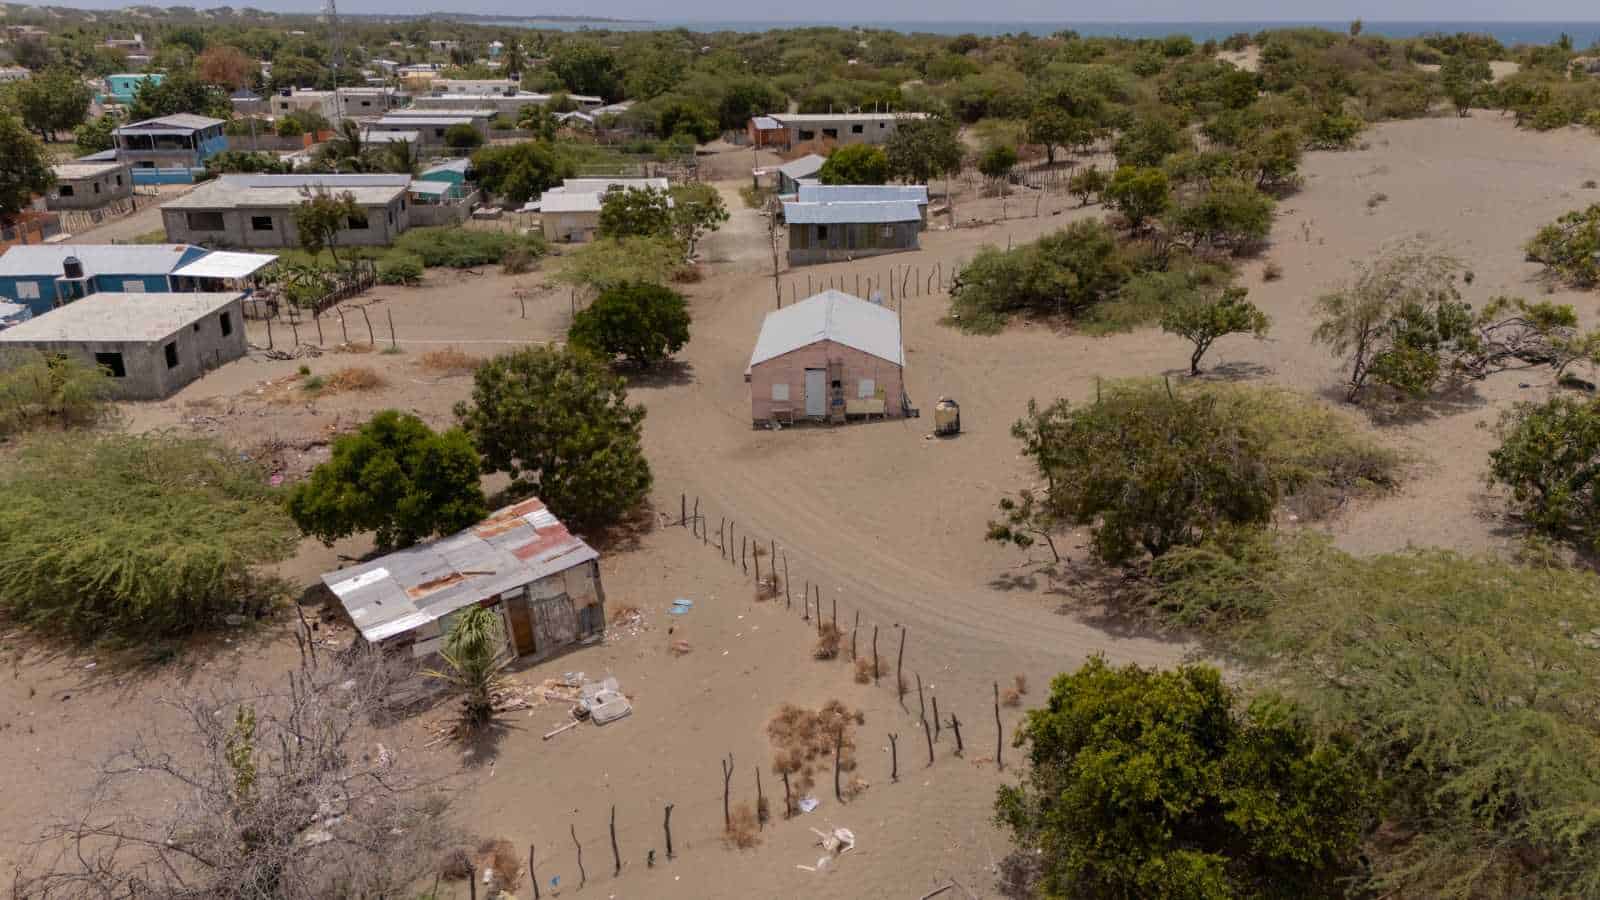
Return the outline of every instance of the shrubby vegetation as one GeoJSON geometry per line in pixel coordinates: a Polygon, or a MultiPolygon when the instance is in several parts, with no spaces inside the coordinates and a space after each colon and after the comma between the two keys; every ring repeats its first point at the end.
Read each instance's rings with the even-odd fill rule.
{"type": "Polygon", "coordinates": [[[141,435],[36,435],[25,441],[0,478],[6,502],[0,505],[0,604],[19,621],[86,641],[178,635],[215,625],[224,614],[260,612],[270,600],[251,584],[251,567],[284,559],[295,549],[295,528],[260,468],[214,442],[156,433],[141,435]]]}
{"type": "Polygon", "coordinates": [[[394,247],[395,252],[416,256],[428,267],[468,268],[501,263],[511,252],[527,252],[537,259],[547,252],[542,236],[537,234],[521,235],[495,231],[482,231],[460,228],[430,227],[410,229],[396,239],[394,247]]]}
{"type": "Polygon", "coordinates": [[[1551,277],[1578,287],[1588,288],[1600,283],[1600,202],[1583,210],[1566,213],[1555,222],[1542,228],[1526,246],[1527,258],[1544,264],[1551,277]]]}
{"type": "Polygon", "coordinates": [[[1541,403],[1519,403],[1502,416],[1498,429],[1501,445],[1490,454],[1490,480],[1509,489],[1514,508],[1528,523],[1559,538],[1570,538],[1591,549],[1600,549],[1600,458],[1600,400],[1557,396],[1541,403]]]}
{"type": "Polygon", "coordinates": [[[951,294],[951,319],[965,331],[991,334],[1002,329],[1012,314],[1023,313],[1074,317],[1112,296],[1132,275],[1132,265],[1111,228],[1095,220],[1076,222],[1057,233],[1007,251],[985,246],[957,275],[951,294]]]}
{"type": "Polygon", "coordinates": [[[575,350],[532,347],[496,357],[476,370],[471,402],[457,404],[456,415],[480,452],[486,471],[505,471],[512,479],[512,493],[537,495],[555,515],[579,529],[609,525],[631,512],[646,498],[653,479],[641,445],[641,429],[645,408],[627,403],[625,382],[593,357],[575,350]]]}
{"type": "Polygon", "coordinates": [[[878,185],[886,183],[890,176],[890,163],[885,151],[878,146],[867,144],[854,144],[841,147],[830,153],[818,173],[819,182],[826,185],[878,185]]]}
{"type": "Polygon", "coordinates": [[[1112,667],[1096,656],[1075,672],[1055,677],[1045,707],[1029,711],[1015,741],[1027,750],[1029,766],[1020,786],[1000,788],[996,818],[1020,848],[1002,869],[1023,874],[1007,885],[1007,894],[1049,897],[1343,897],[1343,879],[1359,870],[1361,841],[1369,829],[1377,796],[1368,762],[1344,736],[1320,737],[1303,710],[1270,694],[1245,702],[1210,666],[1192,665],[1169,671],[1112,667]]]}
{"type": "Polygon", "coordinates": [[[38,429],[84,427],[98,424],[114,413],[110,403],[112,383],[102,370],[86,365],[74,357],[49,354],[31,350],[0,351],[0,440],[38,429]]]}
{"type": "Polygon", "coordinates": [[[603,290],[596,299],[575,316],[568,333],[569,344],[605,360],[620,357],[629,364],[641,367],[659,365],[688,342],[690,318],[683,295],[669,288],[655,284],[622,284],[603,290]]]}
{"type": "Polygon", "coordinates": [[[415,416],[388,409],[379,413],[355,432],[335,439],[330,460],[317,466],[287,497],[287,510],[301,530],[327,544],[359,532],[374,531],[377,548],[387,552],[435,535],[452,533],[480,521],[488,512],[479,480],[479,460],[470,440],[459,428],[437,433],[415,416]]]}

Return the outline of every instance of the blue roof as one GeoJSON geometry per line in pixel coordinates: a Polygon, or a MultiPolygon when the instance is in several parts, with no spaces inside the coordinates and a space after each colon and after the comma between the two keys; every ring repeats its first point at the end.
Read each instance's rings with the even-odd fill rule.
{"type": "Polygon", "coordinates": [[[135,245],[110,244],[93,245],[36,244],[13,246],[0,257],[0,277],[57,277],[62,275],[64,259],[74,256],[83,264],[86,276],[109,275],[165,275],[207,253],[203,248],[185,244],[135,245]]]}
{"type": "Polygon", "coordinates": [[[846,224],[857,223],[880,224],[914,221],[920,221],[921,217],[917,203],[909,201],[891,201],[887,202],[839,202],[821,203],[787,202],[783,204],[785,221],[791,224],[846,224]]]}
{"type": "Polygon", "coordinates": [[[865,202],[908,201],[925,205],[928,201],[928,191],[926,185],[828,185],[800,183],[797,198],[801,202],[865,202]]]}

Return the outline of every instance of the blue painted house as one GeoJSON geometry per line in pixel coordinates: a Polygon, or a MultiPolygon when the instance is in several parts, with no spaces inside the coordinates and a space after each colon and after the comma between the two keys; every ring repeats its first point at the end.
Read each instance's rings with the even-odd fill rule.
{"type": "Polygon", "coordinates": [[[160,84],[165,76],[160,73],[120,73],[106,76],[107,94],[101,100],[108,99],[124,104],[131,104],[139,89],[145,83],[160,84]]]}
{"type": "Polygon", "coordinates": [[[15,246],[0,255],[0,301],[12,301],[26,305],[34,316],[41,315],[60,305],[93,293],[110,292],[169,292],[173,290],[170,277],[175,270],[206,255],[208,251],[203,248],[185,244],[141,245],[91,245],[36,244],[15,246]],[[78,261],[76,266],[69,264],[69,258],[78,261]]]}
{"type": "Polygon", "coordinates": [[[204,170],[206,160],[228,148],[223,120],[192,114],[176,114],[122,125],[113,131],[118,160],[132,165],[134,184],[189,183],[204,170]]]}

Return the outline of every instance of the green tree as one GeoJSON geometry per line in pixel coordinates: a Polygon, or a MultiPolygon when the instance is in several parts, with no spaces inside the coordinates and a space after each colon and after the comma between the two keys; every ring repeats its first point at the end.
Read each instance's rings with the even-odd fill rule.
{"type": "Polygon", "coordinates": [[[456,150],[471,150],[481,146],[484,142],[482,134],[469,123],[457,123],[447,128],[444,137],[445,144],[449,147],[456,150]]]}
{"type": "Polygon", "coordinates": [[[890,179],[889,159],[882,148],[868,144],[852,144],[833,150],[818,172],[818,180],[824,185],[883,185],[890,179]]]}
{"type": "Polygon", "coordinates": [[[192,69],[180,69],[168,73],[159,83],[151,78],[141,83],[129,108],[129,118],[133,121],[184,113],[225,118],[231,117],[231,108],[225,92],[201,80],[192,69]]]}
{"type": "Polygon", "coordinates": [[[1174,118],[1165,114],[1150,113],[1138,116],[1132,124],[1119,135],[1114,145],[1114,153],[1119,167],[1131,166],[1144,168],[1159,167],[1166,158],[1172,154],[1193,149],[1193,141],[1188,132],[1174,118]]]}
{"type": "Polygon", "coordinates": [[[891,175],[911,183],[927,184],[937,177],[951,174],[960,170],[963,154],[956,123],[942,118],[931,117],[923,119],[905,119],[898,122],[894,133],[884,145],[891,175]]]}
{"type": "Polygon", "coordinates": [[[616,521],[636,508],[647,496],[653,480],[640,444],[644,407],[628,405],[624,380],[610,373],[600,361],[578,351],[533,347],[498,356],[475,372],[472,402],[457,404],[456,414],[476,444],[489,471],[505,471],[513,478],[513,490],[539,496],[553,513],[578,528],[600,527],[616,521]]]}
{"type": "Polygon", "coordinates": [[[6,161],[0,168],[0,219],[6,219],[29,207],[34,194],[42,194],[55,184],[55,178],[46,150],[17,117],[0,108],[0,158],[6,161]]]}
{"type": "Polygon", "coordinates": [[[39,134],[42,141],[53,142],[58,132],[72,130],[84,122],[94,95],[78,74],[69,69],[54,67],[14,85],[12,92],[13,103],[26,125],[39,134]]]}
{"type": "Polygon", "coordinates": [[[1242,174],[1254,171],[1256,188],[1263,190],[1280,190],[1294,186],[1299,183],[1298,168],[1301,160],[1303,139],[1297,130],[1291,127],[1283,127],[1256,133],[1245,140],[1238,156],[1242,174]]]}
{"type": "Polygon", "coordinates": [[[1307,134],[1307,145],[1310,149],[1323,150],[1340,150],[1349,148],[1363,128],[1363,121],[1356,116],[1336,111],[1329,111],[1321,114],[1313,119],[1307,134]]]}
{"type": "Polygon", "coordinates": [[[1058,148],[1080,146],[1091,141],[1094,128],[1092,121],[1076,116],[1052,103],[1042,102],[1034,104],[1027,121],[1027,139],[1044,147],[1048,165],[1054,165],[1058,148]]]}
{"type": "Polygon", "coordinates": [[[669,204],[669,192],[648,188],[628,188],[610,190],[604,195],[599,216],[599,232],[602,237],[620,238],[631,237],[667,237],[673,234],[673,211],[669,204]]]}
{"type": "Polygon", "coordinates": [[[352,221],[363,219],[366,214],[349,190],[334,195],[325,188],[319,188],[294,208],[293,215],[296,229],[301,247],[308,253],[314,256],[326,249],[338,264],[337,243],[339,233],[349,227],[352,221]]]}
{"type": "Polygon", "coordinates": [[[1015,740],[1027,749],[1029,765],[1020,785],[1000,788],[995,817],[1025,853],[1038,853],[1042,871],[1028,893],[1045,898],[1092,897],[1195,898],[1344,896],[1343,877],[1354,871],[1373,807],[1372,775],[1346,741],[1319,739],[1298,707],[1277,697],[1261,697],[1245,707],[1213,667],[1192,664],[1170,671],[1112,667],[1098,655],[1074,672],[1055,677],[1046,707],[1030,711],[1015,740]]]}
{"type": "Polygon", "coordinates": [[[1212,247],[1229,246],[1235,253],[1263,240],[1270,234],[1274,204],[1272,200],[1250,184],[1238,179],[1229,178],[1214,181],[1196,195],[1180,202],[1167,214],[1166,221],[1170,231],[1194,246],[1204,244],[1212,247]]]}
{"type": "Polygon", "coordinates": [[[1223,529],[1266,524],[1277,500],[1280,487],[1267,461],[1264,437],[1219,407],[1215,396],[1134,384],[1104,390],[1095,402],[1076,407],[1061,399],[1042,409],[1031,401],[1026,416],[1011,429],[1046,484],[1038,526],[1089,525],[1092,554],[1107,564],[1126,564],[1146,554],[1156,558],[1179,546],[1193,545],[1223,529]]]}
{"type": "Polygon", "coordinates": [[[573,40],[561,44],[550,55],[548,67],[564,87],[572,93],[601,96],[608,101],[621,99],[622,84],[621,74],[615,58],[611,53],[595,43],[584,40],[573,40]]]}
{"type": "Polygon", "coordinates": [[[751,118],[781,109],[784,102],[784,96],[766,82],[752,79],[740,79],[728,84],[718,106],[719,125],[724,130],[744,129],[751,118]]]}
{"type": "Polygon", "coordinates": [[[1023,312],[1068,317],[1080,315],[1094,305],[1114,295],[1132,273],[1114,232],[1099,220],[1076,221],[1064,229],[1008,251],[985,247],[957,273],[951,293],[951,317],[963,330],[992,334],[1002,328],[1012,314],[1023,312]]]}
{"type": "Polygon", "coordinates": [[[231,173],[287,174],[293,171],[293,164],[275,154],[259,151],[227,150],[214,155],[206,159],[206,168],[209,173],[216,175],[231,173]]]}
{"type": "Polygon", "coordinates": [[[1157,168],[1137,168],[1130,166],[1118,167],[1101,196],[1116,208],[1127,220],[1130,228],[1136,232],[1142,229],[1145,223],[1163,214],[1172,202],[1168,178],[1164,172],[1157,168]]]}
{"type": "Polygon", "coordinates": [[[1218,338],[1231,334],[1253,334],[1258,337],[1264,336],[1270,325],[1269,317],[1245,299],[1247,292],[1244,288],[1233,287],[1222,290],[1219,295],[1191,299],[1173,304],[1162,317],[1161,326],[1164,331],[1177,335],[1191,342],[1194,347],[1190,361],[1190,375],[1199,376],[1202,358],[1218,338]]]}
{"type": "Polygon", "coordinates": [[[471,160],[477,183],[490,194],[502,197],[507,204],[520,205],[559,183],[574,172],[571,163],[556,153],[549,141],[537,140],[519,142],[514,144],[483,147],[472,154],[471,160]]]}
{"type": "Polygon", "coordinates": [[[416,416],[385,409],[354,433],[335,439],[330,460],[316,467],[288,496],[287,511],[303,531],[327,544],[363,531],[373,531],[378,549],[385,551],[407,546],[434,535],[453,533],[484,519],[487,511],[479,477],[479,461],[469,437],[457,428],[437,434],[416,416]]]}
{"type": "Polygon", "coordinates": [[[501,619],[495,611],[479,606],[470,606],[454,615],[439,653],[446,667],[425,670],[426,675],[450,685],[461,697],[460,736],[466,737],[491,723],[495,714],[493,698],[502,681],[501,674],[511,660],[501,619]]]}
{"type": "Polygon", "coordinates": [[[1449,56],[1441,66],[1440,71],[1441,82],[1459,116],[1465,117],[1482,90],[1492,82],[1492,71],[1487,61],[1475,56],[1458,53],[1449,56]]]}
{"type": "Polygon", "coordinates": [[[706,234],[716,231],[729,220],[730,215],[716,186],[703,182],[694,182],[673,187],[670,192],[673,205],[671,218],[673,233],[684,246],[688,258],[693,259],[698,243],[706,234]]]}
{"type": "Polygon", "coordinates": [[[573,347],[592,353],[605,361],[621,357],[627,362],[642,368],[658,365],[683,347],[689,339],[690,317],[683,296],[670,288],[655,284],[629,284],[608,288],[575,316],[568,333],[568,341],[573,347]]]}
{"type": "Polygon", "coordinates": [[[1501,417],[1498,429],[1501,445],[1490,453],[1490,481],[1509,488],[1515,510],[1531,525],[1563,538],[1574,538],[1591,548],[1600,547],[1600,401],[1556,395],[1543,403],[1519,403],[1501,417]]]}
{"type": "Polygon", "coordinates": [[[1542,228],[1526,246],[1527,257],[1546,266],[1548,274],[1554,278],[1580,288],[1590,288],[1600,282],[1600,203],[1595,203],[1584,210],[1568,212],[1549,225],[1542,228]]]}
{"type": "Polygon", "coordinates": [[[0,352],[0,440],[8,439],[17,434],[47,427],[85,427],[99,423],[114,414],[110,402],[114,387],[107,373],[72,356],[49,354],[32,350],[0,352]]]}
{"type": "Polygon", "coordinates": [[[1327,346],[1332,354],[1345,359],[1349,370],[1347,402],[1356,402],[1369,378],[1414,398],[1427,395],[1446,371],[1450,356],[1470,342],[1472,319],[1455,286],[1455,274],[1461,267],[1455,258],[1412,244],[1396,247],[1369,264],[1357,264],[1355,280],[1316,301],[1320,321],[1313,334],[1313,341],[1327,346]]]}
{"type": "Polygon", "coordinates": [[[1109,183],[1109,179],[1104,171],[1095,166],[1091,165],[1073,174],[1068,181],[1068,191],[1079,200],[1081,206],[1087,206],[1093,197],[1098,202],[1109,183]]]}
{"type": "Polygon", "coordinates": [[[987,178],[1001,182],[1002,192],[1004,188],[1003,179],[1009,176],[1012,169],[1016,166],[1018,159],[1016,151],[1012,146],[1002,144],[990,147],[980,156],[978,164],[979,171],[987,178]]]}
{"type": "Polygon", "coordinates": [[[108,111],[102,115],[91,118],[76,127],[74,131],[75,152],[80,155],[87,155],[111,149],[115,146],[114,131],[123,121],[120,115],[108,111]]]}

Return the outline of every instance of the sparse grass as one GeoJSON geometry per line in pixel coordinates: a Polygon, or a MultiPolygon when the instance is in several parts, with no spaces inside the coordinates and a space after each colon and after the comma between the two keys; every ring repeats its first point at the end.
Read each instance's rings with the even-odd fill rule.
{"type": "Polygon", "coordinates": [[[392,344],[385,347],[379,352],[383,355],[400,355],[405,352],[396,344],[392,344]]]}
{"type": "Polygon", "coordinates": [[[303,392],[310,394],[319,394],[325,387],[327,382],[323,376],[317,375],[304,377],[300,386],[303,392]]]}
{"type": "Polygon", "coordinates": [[[1028,694],[1028,683],[1025,675],[1019,673],[1013,675],[1013,688],[1019,696],[1028,694]]]}
{"type": "Polygon", "coordinates": [[[1262,280],[1266,282],[1273,282],[1281,279],[1284,274],[1282,266],[1275,261],[1269,261],[1264,266],[1262,270],[1262,280]]]}
{"type": "Polygon", "coordinates": [[[167,242],[167,237],[164,229],[154,229],[154,230],[143,232],[133,237],[130,242],[134,244],[162,244],[167,242]]]}
{"type": "Polygon", "coordinates": [[[379,389],[386,385],[386,380],[373,369],[368,367],[348,367],[338,370],[329,377],[326,384],[326,390],[331,393],[338,392],[365,392],[379,389]]]}
{"type": "Polygon", "coordinates": [[[507,893],[514,893],[520,884],[521,863],[520,855],[510,841],[502,838],[483,841],[478,847],[476,871],[481,871],[485,868],[492,869],[500,890],[507,893]]]}
{"type": "Polygon", "coordinates": [[[761,578],[756,584],[754,598],[758,603],[776,599],[782,590],[781,577],[773,573],[769,573],[761,578]]]}
{"type": "Polygon", "coordinates": [[[1001,704],[1009,708],[1020,706],[1021,698],[1021,694],[1014,688],[1008,688],[1001,693],[1001,704]]]}
{"type": "Polygon", "coordinates": [[[754,209],[763,209],[766,205],[777,193],[772,189],[758,188],[753,185],[745,185],[739,189],[740,196],[747,208],[754,209]]]}
{"type": "Polygon", "coordinates": [[[1588,179],[1581,184],[1581,188],[1586,189],[1595,189],[1600,186],[1600,182],[1598,182],[1594,179],[1588,179]]]}
{"type": "Polygon", "coordinates": [[[454,376],[473,374],[483,363],[484,359],[466,353],[455,347],[448,347],[443,349],[424,352],[418,359],[418,366],[424,370],[436,374],[454,376]]]}

